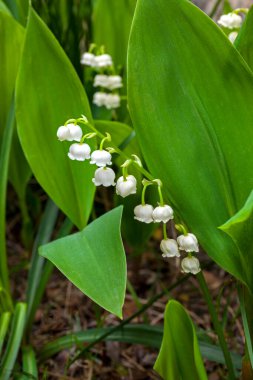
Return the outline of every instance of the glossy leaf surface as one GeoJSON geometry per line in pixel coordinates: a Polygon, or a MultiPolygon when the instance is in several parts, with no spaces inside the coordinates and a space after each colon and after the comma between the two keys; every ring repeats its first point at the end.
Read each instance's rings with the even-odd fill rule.
{"type": "Polygon", "coordinates": [[[122,207],[118,207],[100,217],[90,224],[82,231],[77,233],[45,245],[40,248],[40,254],[48,259],[74,284],[85,294],[102,307],[122,318],[122,307],[125,295],[126,279],[126,262],[124,250],[120,234],[120,225],[122,213],[122,207]]]}
{"type": "MultiPolygon", "coordinates": [[[[16,109],[19,135],[24,152],[35,176],[40,184],[59,207],[80,229],[84,227],[90,214],[95,188],[91,180],[95,169],[87,162],[72,161],[66,156],[71,142],[59,142],[56,136],[57,128],[70,118],[79,117],[84,113],[91,121],[91,116],[89,106],[85,92],[71,64],[59,44],[43,22],[32,9],[29,18],[21,67],[19,75],[16,102],[16,109]]],[[[90,142],[94,148],[94,143],[90,142]]]]}
{"type": "Polygon", "coordinates": [[[196,380],[207,380],[207,378],[200,353],[198,342],[194,326],[190,318],[182,306],[176,301],[172,300],[167,304],[165,314],[163,339],[160,351],[157,359],[154,368],[162,377],[164,379],[177,380],[181,379],[196,380]]]}
{"type": "Polygon", "coordinates": [[[252,146],[253,142],[253,114],[252,110],[253,94],[253,78],[251,72],[240,55],[213,21],[196,7],[186,0],[156,1],[155,12],[153,0],[139,0],[133,24],[129,47],[129,102],[130,110],[143,155],[152,174],[163,181],[166,197],[172,201],[180,216],[197,236],[207,253],[220,265],[245,283],[253,290],[253,266],[245,268],[245,263],[233,241],[220,232],[217,228],[232,216],[241,208],[253,186],[252,168],[253,164],[252,146]]]}

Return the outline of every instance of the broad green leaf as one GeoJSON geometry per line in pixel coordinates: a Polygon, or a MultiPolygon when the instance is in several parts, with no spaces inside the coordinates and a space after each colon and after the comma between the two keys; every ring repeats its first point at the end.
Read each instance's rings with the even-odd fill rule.
{"type": "Polygon", "coordinates": [[[164,329],[163,339],[160,351],[157,359],[154,368],[165,380],[203,380],[207,380],[207,376],[203,364],[196,335],[195,328],[190,318],[182,306],[177,301],[172,300],[167,303],[165,312],[164,329]]]}
{"type": "Polygon", "coordinates": [[[15,18],[18,21],[23,25],[25,26],[27,19],[28,10],[29,6],[29,0],[5,0],[5,2],[15,18]]]}
{"type": "Polygon", "coordinates": [[[9,9],[2,0],[0,2],[0,12],[3,12],[10,16],[11,16],[11,13],[9,9]]]}
{"type": "MultiPolygon", "coordinates": [[[[131,127],[123,123],[113,121],[101,120],[94,120],[94,124],[97,129],[102,133],[104,134],[107,132],[111,135],[113,144],[117,145],[118,146],[126,140],[131,134],[133,130],[131,127]]],[[[107,146],[110,146],[110,143],[108,141],[107,146]]]]}
{"type": "Polygon", "coordinates": [[[252,265],[253,245],[253,191],[252,191],[245,204],[235,215],[224,224],[218,228],[222,230],[231,237],[237,246],[241,253],[243,257],[246,267],[252,265]]]}
{"type": "Polygon", "coordinates": [[[85,294],[105,309],[121,318],[126,286],[126,262],[124,250],[120,234],[120,224],[122,213],[122,207],[118,207],[100,217],[90,224],[80,232],[58,240],[40,247],[40,254],[48,259],[75,285],[85,294]]]}
{"type": "MultiPolygon", "coordinates": [[[[0,54],[1,58],[0,63],[0,72],[4,74],[0,76],[0,85],[1,89],[0,98],[0,140],[3,134],[11,104],[11,100],[14,94],[15,84],[20,61],[24,36],[24,30],[20,25],[12,16],[2,12],[0,12],[0,38],[1,42],[0,47],[0,54]]],[[[17,134],[16,129],[14,129],[12,141],[12,147],[10,156],[9,171],[9,179],[18,194],[20,199],[24,198],[25,189],[27,182],[30,177],[30,171],[20,145],[17,134]]]]}
{"type": "Polygon", "coordinates": [[[244,282],[253,290],[253,266],[246,267],[245,263],[233,241],[217,228],[240,209],[253,186],[252,168],[253,164],[252,146],[253,142],[253,114],[252,110],[253,94],[253,75],[240,55],[213,21],[190,2],[183,0],[157,1],[155,7],[152,0],[138,0],[129,46],[129,107],[144,158],[152,174],[163,181],[166,195],[182,219],[197,236],[204,249],[218,264],[244,282]]]}
{"type": "Polygon", "coordinates": [[[112,55],[115,65],[124,65],[126,61],[127,47],[130,29],[134,11],[136,2],[136,0],[97,0],[94,7],[93,18],[93,40],[96,44],[105,46],[107,52],[112,55]]]}
{"type": "MultiPolygon", "coordinates": [[[[90,214],[95,188],[91,180],[95,169],[87,162],[71,161],[67,156],[67,152],[71,143],[58,141],[56,136],[57,128],[70,118],[76,118],[83,114],[91,120],[90,108],[83,87],[67,57],[52,34],[35,12],[31,10],[28,23],[21,66],[19,74],[16,98],[16,111],[19,137],[25,154],[35,176],[39,183],[59,207],[80,229],[84,227],[90,214]]],[[[90,139],[90,143],[94,148],[94,144],[90,139]]]]}
{"type": "Polygon", "coordinates": [[[240,31],[238,36],[235,42],[235,46],[240,53],[251,68],[252,70],[253,68],[253,7],[251,7],[243,24],[240,31]]]}

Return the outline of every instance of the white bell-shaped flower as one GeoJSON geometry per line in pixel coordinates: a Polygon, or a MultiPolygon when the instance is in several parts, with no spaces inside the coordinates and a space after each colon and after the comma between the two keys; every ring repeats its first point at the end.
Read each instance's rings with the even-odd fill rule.
{"type": "Polygon", "coordinates": [[[89,145],[84,143],[82,144],[75,143],[70,146],[68,154],[68,157],[72,160],[84,161],[85,159],[89,159],[90,157],[90,155],[91,149],[89,145]]]}
{"type": "Polygon", "coordinates": [[[94,177],[92,180],[92,182],[96,185],[94,186],[98,186],[102,185],[106,187],[113,186],[115,185],[114,179],[115,181],[115,175],[114,171],[110,168],[104,167],[99,167],[95,172],[94,177]]]}
{"type": "Polygon", "coordinates": [[[150,223],[153,222],[152,214],[154,209],[152,205],[146,204],[145,205],[139,204],[141,205],[137,205],[134,209],[134,215],[135,213],[134,219],[138,220],[138,221],[146,223],[150,223]]]}
{"type": "Polygon", "coordinates": [[[165,257],[180,257],[180,254],[176,240],[172,239],[164,239],[161,241],[160,248],[163,253],[162,256],[165,257]]]}
{"type": "Polygon", "coordinates": [[[117,89],[122,87],[123,86],[122,81],[122,77],[118,75],[110,75],[112,76],[108,76],[108,81],[107,88],[111,90],[117,89]]]}
{"type": "Polygon", "coordinates": [[[191,233],[187,233],[189,234],[178,236],[177,240],[179,247],[180,250],[183,250],[187,252],[199,252],[198,241],[195,235],[191,233]]]}
{"type": "Polygon", "coordinates": [[[158,223],[161,222],[166,223],[170,220],[174,218],[173,211],[173,210],[170,206],[166,205],[162,206],[159,206],[154,209],[153,214],[153,221],[158,223]]]}
{"type": "Polygon", "coordinates": [[[228,37],[231,42],[231,43],[235,43],[234,42],[236,39],[238,35],[238,32],[232,31],[234,32],[231,32],[228,36],[228,37]]]}
{"type": "Polygon", "coordinates": [[[69,126],[60,126],[57,131],[57,136],[60,141],[64,141],[69,139],[70,137],[70,131],[68,127],[69,126]]]}
{"type": "Polygon", "coordinates": [[[86,52],[82,54],[81,59],[81,64],[93,67],[95,64],[95,55],[91,53],[87,52],[86,52]]]}
{"type": "Polygon", "coordinates": [[[108,151],[104,150],[94,150],[91,155],[91,159],[90,164],[95,164],[100,167],[103,167],[107,165],[111,165],[112,164],[111,159],[111,155],[108,151]]]}
{"type": "Polygon", "coordinates": [[[137,189],[137,183],[136,178],[132,175],[128,175],[125,180],[123,176],[122,176],[118,178],[116,185],[116,194],[121,196],[124,198],[129,195],[131,194],[135,194],[137,189]]]}
{"type": "Polygon", "coordinates": [[[101,87],[108,88],[109,84],[109,79],[110,77],[106,75],[102,75],[98,74],[94,77],[94,81],[93,86],[96,87],[101,87]]]}
{"type": "Polygon", "coordinates": [[[66,140],[71,141],[78,141],[78,143],[81,139],[83,134],[82,135],[82,130],[80,126],[72,123],[68,124],[67,125],[67,126],[69,130],[69,138],[66,140]]]}
{"type": "Polygon", "coordinates": [[[227,13],[229,14],[222,15],[218,21],[217,20],[218,24],[229,29],[240,28],[242,24],[242,20],[243,21],[241,16],[234,13],[227,13]]]}
{"type": "Polygon", "coordinates": [[[99,107],[104,106],[105,106],[107,97],[107,94],[103,92],[98,92],[94,93],[93,99],[93,103],[99,107]]]}
{"type": "Polygon", "coordinates": [[[114,109],[120,107],[120,96],[117,94],[106,94],[105,103],[106,104],[104,104],[107,109],[114,109]]]}
{"type": "Polygon", "coordinates": [[[113,65],[112,58],[110,55],[106,54],[102,54],[95,57],[95,66],[96,68],[100,68],[109,67],[113,65]]]}
{"type": "Polygon", "coordinates": [[[187,256],[189,257],[184,258],[181,263],[182,272],[185,273],[191,273],[195,275],[196,274],[200,272],[201,270],[199,261],[196,257],[192,256],[187,256]]]}

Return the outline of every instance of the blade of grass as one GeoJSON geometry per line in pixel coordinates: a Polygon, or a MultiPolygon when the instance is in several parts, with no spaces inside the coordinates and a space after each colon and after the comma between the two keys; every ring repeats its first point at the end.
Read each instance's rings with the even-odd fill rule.
{"type": "Polygon", "coordinates": [[[22,303],[17,303],[15,307],[11,328],[10,334],[5,352],[3,356],[2,360],[0,364],[0,380],[7,380],[11,377],[13,368],[19,351],[20,345],[22,338],[25,324],[26,310],[26,304],[22,303]]]}
{"type": "Polygon", "coordinates": [[[242,318],[244,331],[247,349],[247,353],[250,361],[251,366],[253,369],[253,349],[252,344],[250,331],[245,305],[245,297],[243,293],[243,290],[241,286],[238,286],[238,292],[240,303],[241,314],[242,318]]]}
{"type": "Polygon", "coordinates": [[[38,248],[39,246],[48,242],[53,232],[58,213],[58,209],[51,199],[49,199],[46,206],[33,247],[32,254],[31,265],[29,271],[28,277],[27,294],[26,293],[27,301],[27,323],[26,328],[28,332],[31,326],[34,315],[36,309],[34,305],[35,304],[36,294],[37,289],[41,281],[43,267],[45,260],[44,258],[38,255],[38,248]]]}
{"type": "Polygon", "coordinates": [[[24,346],[22,350],[23,373],[23,376],[21,376],[20,380],[30,380],[28,379],[34,380],[38,379],[38,372],[36,359],[34,349],[30,346],[24,346]]]}
{"type": "Polygon", "coordinates": [[[7,294],[7,298],[9,298],[11,303],[12,303],[10,296],[10,286],[9,281],[7,261],[6,252],[6,239],[5,235],[6,231],[6,223],[5,219],[6,209],[6,193],[8,177],[8,169],[12,139],[15,121],[14,101],[12,101],[8,117],[6,126],[4,130],[0,153],[0,184],[1,182],[0,191],[0,283],[2,284],[3,288],[7,294]]]}
{"type": "MultiPolygon", "coordinates": [[[[41,301],[44,291],[52,272],[54,268],[54,266],[50,261],[46,260],[41,256],[40,264],[42,265],[40,273],[39,280],[33,290],[33,296],[30,300],[29,309],[29,313],[27,316],[26,333],[29,334],[33,321],[36,310],[41,301]]],[[[70,233],[73,227],[73,223],[67,218],[66,218],[61,227],[57,235],[56,239],[66,236],[70,233]]]]}
{"type": "Polygon", "coordinates": [[[1,314],[0,319],[0,357],[1,359],[1,355],[4,342],[8,329],[11,316],[11,313],[9,312],[5,312],[1,314]]]}

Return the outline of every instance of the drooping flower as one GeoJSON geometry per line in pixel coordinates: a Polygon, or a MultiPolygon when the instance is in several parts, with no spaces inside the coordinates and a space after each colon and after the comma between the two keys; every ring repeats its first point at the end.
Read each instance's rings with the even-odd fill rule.
{"type": "Polygon", "coordinates": [[[84,143],[82,144],[75,143],[70,146],[68,154],[68,157],[72,160],[84,161],[85,159],[89,159],[90,157],[90,155],[91,149],[89,145],[84,143]]]}
{"type": "Polygon", "coordinates": [[[113,65],[112,58],[109,54],[104,54],[96,56],[95,57],[95,64],[94,64],[96,68],[100,68],[109,67],[113,65]]]}
{"type": "Polygon", "coordinates": [[[242,24],[242,18],[241,16],[234,13],[227,13],[229,14],[222,15],[218,21],[217,20],[218,24],[229,29],[240,28],[242,24]]]}
{"type": "Polygon", "coordinates": [[[68,126],[60,126],[57,131],[57,136],[60,141],[64,141],[69,139],[70,137],[70,132],[68,126]]]}
{"type": "Polygon", "coordinates": [[[122,87],[123,86],[122,83],[122,77],[118,75],[110,75],[112,76],[108,76],[108,81],[107,88],[111,90],[117,89],[122,87]]]}
{"type": "Polygon", "coordinates": [[[82,137],[82,131],[81,127],[72,123],[70,123],[65,126],[60,126],[57,131],[57,136],[60,141],[66,141],[64,140],[71,141],[80,141],[82,137]]]}
{"type": "Polygon", "coordinates": [[[180,250],[183,250],[187,252],[199,252],[198,241],[195,235],[191,233],[187,233],[189,234],[178,236],[177,240],[179,247],[180,250]]]}
{"type": "Polygon", "coordinates": [[[108,88],[109,83],[109,79],[110,77],[106,75],[98,74],[94,77],[94,81],[93,86],[96,87],[101,87],[108,88]]]}
{"type": "Polygon", "coordinates": [[[110,168],[106,167],[99,167],[95,172],[94,177],[92,180],[96,187],[101,185],[107,187],[116,185],[115,184],[114,179],[115,181],[115,175],[114,171],[110,168]]]}
{"type": "Polygon", "coordinates": [[[104,104],[107,109],[114,109],[120,107],[120,96],[117,94],[106,94],[105,103],[106,104],[104,104]]]}
{"type": "Polygon", "coordinates": [[[161,241],[160,248],[163,253],[162,256],[165,257],[180,257],[180,255],[177,242],[173,239],[164,239],[161,241]]]}
{"type": "Polygon", "coordinates": [[[228,36],[228,37],[231,42],[231,43],[235,43],[234,42],[236,39],[238,35],[238,32],[232,31],[234,32],[231,32],[228,36]]]}
{"type": "Polygon", "coordinates": [[[159,206],[154,209],[153,214],[153,221],[158,223],[161,222],[166,223],[170,220],[174,218],[173,211],[173,210],[169,205],[165,205],[163,206],[159,206]]]}
{"type": "Polygon", "coordinates": [[[191,273],[195,275],[196,274],[200,272],[201,270],[199,261],[196,257],[192,256],[187,256],[189,257],[184,258],[181,263],[182,272],[185,273],[191,273]]]}
{"type": "Polygon", "coordinates": [[[95,64],[95,55],[91,53],[87,52],[86,52],[82,54],[81,59],[81,64],[93,67],[95,64]]]}
{"type": "Polygon", "coordinates": [[[146,223],[150,223],[153,222],[152,214],[154,209],[152,205],[146,204],[145,205],[139,204],[141,205],[137,205],[134,209],[134,215],[135,213],[134,219],[138,220],[138,221],[146,223]]]}
{"type": "Polygon", "coordinates": [[[111,159],[111,155],[108,151],[104,150],[94,150],[91,155],[91,159],[90,163],[93,164],[95,164],[100,167],[103,167],[107,165],[111,165],[112,164],[111,159]]]}
{"type": "Polygon", "coordinates": [[[106,102],[107,94],[103,92],[98,92],[94,93],[93,99],[93,103],[99,107],[104,106],[105,106],[106,102]]]}
{"type": "Polygon", "coordinates": [[[125,197],[131,194],[135,194],[136,192],[137,183],[136,178],[132,175],[128,175],[125,180],[123,176],[122,176],[117,180],[116,187],[116,191],[117,195],[119,195],[123,197],[125,197]]]}
{"type": "Polygon", "coordinates": [[[82,137],[82,131],[81,126],[70,123],[71,124],[67,124],[67,126],[69,129],[69,135],[70,135],[68,139],[66,140],[71,141],[80,141],[82,137]]]}

